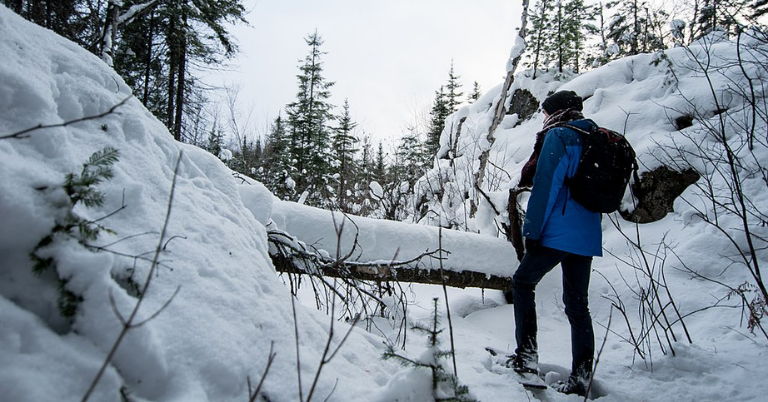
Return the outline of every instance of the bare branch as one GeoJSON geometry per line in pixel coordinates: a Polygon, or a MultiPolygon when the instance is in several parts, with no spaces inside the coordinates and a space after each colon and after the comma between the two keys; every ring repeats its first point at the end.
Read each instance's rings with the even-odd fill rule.
{"type": "MultiPolygon", "coordinates": [[[[183,156],[183,152],[181,152],[175,166],[165,219],[158,243],[142,292],[140,292],[137,302],[126,321],[118,312],[118,318],[124,326],[112,346],[103,363],[82,399],[81,402],[87,401],[110,363],[123,339],[130,330],[134,329],[138,325],[143,325],[147,320],[137,324],[133,324],[136,318],[140,307],[144,299],[155,272],[159,263],[159,257],[170,220],[171,213],[180,163],[183,156]]],[[[111,292],[110,294],[110,301],[113,305],[113,309],[117,311],[111,292]]],[[[160,310],[164,310],[170,302],[170,299],[160,310]]],[[[155,318],[157,314],[156,312],[151,318],[155,318]]],[[[171,299],[176,296],[175,292],[171,299]]]]}
{"type": "Polygon", "coordinates": [[[50,124],[46,125],[42,124],[14,133],[5,135],[0,135],[0,140],[15,138],[17,139],[29,137],[29,133],[36,130],[52,128],[65,127],[72,124],[101,118],[106,116],[115,112],[116,109],[124,105],[134,95],[130,95],[106,111],[97,115],[89,116],[56,124],[50,124]]]}

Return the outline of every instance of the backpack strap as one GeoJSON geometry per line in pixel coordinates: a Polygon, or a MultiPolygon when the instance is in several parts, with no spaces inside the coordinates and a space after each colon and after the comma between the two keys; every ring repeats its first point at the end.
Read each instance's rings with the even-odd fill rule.
{"type": "Polygon", "coordinates": [[[557,125],[560,127],[565,127],[584,135],[590,135],[590,132],[586,130],[571,124],[565,123],[561,124],[563,125],[557,125]]]}

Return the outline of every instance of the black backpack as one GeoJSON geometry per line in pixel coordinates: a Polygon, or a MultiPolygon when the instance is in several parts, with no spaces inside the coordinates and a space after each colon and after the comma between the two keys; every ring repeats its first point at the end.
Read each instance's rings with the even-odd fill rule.
{"type": "Polygon", "coordinates": [[[582,138],[582,152],[578,167],[574,177],[566,178],[565,183],[569,188],[570,196],[581,205],[594,212],[611,213],[618,210],[631,176],[637,172],[636,154],[631,146],[624,136],[610,129],[594,126],[588,131],[572,125],[566,124],[562,126],[578,132],[582,138]]]}

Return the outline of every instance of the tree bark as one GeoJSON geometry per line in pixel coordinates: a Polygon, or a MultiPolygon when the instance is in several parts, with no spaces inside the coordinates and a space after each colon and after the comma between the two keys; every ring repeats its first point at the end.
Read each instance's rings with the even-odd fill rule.
{"type": "Polygon", "coordinates": [[[149,83],[151,76],[151,66],[153,54],[153,46],[155,23],[155,12],[153,8],[150,15],[149,30],[147,36],[147,55],[145,61],[144,82],[142,102],[145,107],[148,105],[149,99],[149,83]]]}
{"type": "Polygon", "coordinates": [[[175,118],[173,126],[174,138],[178,141],[182,141],[182,124],[184,100],[186,65],[186,52],[187,40],[186,42],[187,17],[186,12],[182,15],[181,28],[178,52],[179,52],[176,91],[175,118]]]}
{"type": "MultiPolygon", "coordinates": [[[[440,285],[462,288],[468,287],[501,290],[507,290],[510,286],[510,278],[487,274],[481,272],[465,271],[459,272],[443,270],[441,275],[440,269],[423,269],[411,266],[402,266],[395,268],[382,264],[343,263],[338,266],[326,266],[319,269],[321,276],[340,277],[374,281],[389,280],[396,280],[400,282],[407,282],[440,285]]],[[[306,274],[307,272],[294,264],[291,259],[278,255],[271,255],[274,266],[278,272],[297,274],[306,274]]]]}
{"type": "MultiPolygon", "coordinates": [[[[475,187],[482,188],[486,168],[491,147],[495,139],[494,133],[506,114],[506,99],[508,98],[510,89],[514,80],[514,74],[517,66],[522,56],[523,50],[521,49],[519,54],[515,55],[508,69],[506,78],[500,95],[495,107],[494,119],[493,119],[487,135],[488,148],[482,152],[479,158],[480,164],[478,170],[475,174],[475,187]]],[[[526,33],[525,29],[527,21],[528,11],[528,0],[523,0],[523,7],[521,19],[521,26],[518,33],[519,38],[524,42],[526,33]]],[[[474,217],[477,211],[477,202],[473,198],[470,203],[470,217],[474,217]]]]}
{"type": "Polygon", "coordinates": [[[120,11],[120,6],[114,1],[109,1],[108,4],[106,14],[106,18],[99,47],[99,57],[110,66],[113,66],[114,49],[120,11]]]}
{"type": "Polygon", "coordinates": [[[178,142],[179,138],[175,138],[175,131],[173,130],[174,116],[174,103],[176,91],[175,88],[178,65],[178,45],[176,27],[176,19],[172,16],[169,24],[167,36],[167,42],[169,47],[168,51],[169,55],[169,64],[168,91],[166,95],[168,100],[166,105],[167,109],[166,124],[169,130],[174,133],[174,137],[178,142]]]}

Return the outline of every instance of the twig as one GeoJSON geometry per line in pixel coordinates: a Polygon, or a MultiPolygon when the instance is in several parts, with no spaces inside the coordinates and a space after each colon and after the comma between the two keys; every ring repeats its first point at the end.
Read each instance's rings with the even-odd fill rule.
{"type": "Polygon", "coordinates": [[[0,140],[14,138],[18,139],[23,138],[27,138],[29,133],[36,130],[63,127],[73,124],[85,121],[97,119],[108,115],[114,112],[118,108],[125,104],[125,103],[134,96],[130,95],[104,112],[96,115],[83,117],[78,119],[67,121],[63,123],[45,125],[41,123],[36,126],[14,133],[0,136],[0,140]]]}
{"type": "MultiPolygon", "coordinates": [[[[448,297],[447,288],[444,280],[443,269],[443,264],[442,253],[440,253],[439,263],[439,267],[443,281],[442,286],[444,294],[445,301],[449,328],[449,335],[451,346],[451,354],[454,372],[454,375],[458,378],[456,359],[455,352],[455,347],[453,329],[448,297]]],[[[438,249],[442,251],[442,227],[440,227],[438,232],[439,234],[438,241],[439,239],[438,249]]]]}
{"type": "Polygon", "coordinates": [[[295,346],[296,354],[296,362],[298,382],[299,400],[302,402],[304,402],[302,386],[301,371],[300,355],[299,340],[299,336],[298,323],[295,304],[296,296],[292,295],[291,300],[292,309],[294,325],[295,346]]]}
{"type": "Polygon", "coordinates": [[[261,378],[255,390],[251,391],[250,377],[247,377],[247,381],[249,392],[249,402],[254,402],[260,393],[263,384],[267,376],[276,356],[276,352],[274,352],[274,341],[272,341],[270,345],[270,350],[268,356],[267,364],[265,368],[261,378]]]}
{"type": "MultiPolygon", "coordinates": [[[[174,169],[174,173],[165,219],[156,250],[142,291],[139,296],[136,304],[127,320],[124,320],[121,314],[117,313],[118,318],[123,325],[122,329],[105,359],[101,367],[83,397],[81,402],[87,401],[110,363],[123,339],[130,330],[147,322],[148,320],[143,321],[137,324],[133,323],[150,285],[156,269],[159,263],[159,257],[170,220],[179,167],[183,154],[183,150],[179,156],[174,169]]],[[[170,302],[177,293],[179,289],[177,288],[173,296],[156,312],[150,318],[154,318],[168,306],[170,302]]],[[[110,292],[110,301],[116,312],[117,309],[113,299],[110,292]]]]}
{"type": "Polygon", "coordinates": [[[586,402],[589,394],[592,388],[596,371],[603,351],[606,343],[611,325],[612,317],[613,306],[611,306],[611,310],[609,312],[609,318],[608,323],[606,327],[606,332],[600,348],[597,355],[595,359],[594,366],[591,374],[590,379],[584,398],[584,402],[586,402]]]}

